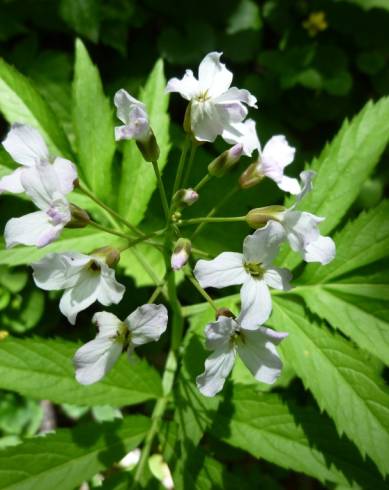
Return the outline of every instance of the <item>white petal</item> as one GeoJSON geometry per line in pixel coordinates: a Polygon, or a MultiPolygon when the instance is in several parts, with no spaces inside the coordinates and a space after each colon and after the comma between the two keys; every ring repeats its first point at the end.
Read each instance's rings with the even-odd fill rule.
{"type": "Polygon", "coordinates": [[[97,300],[97,291],[100,280],[100,274],[95,272],[84,269],[81,273],[79,280],[75,286],[66,290],[62,296],[59,306],[61,313],[66,316],[68,320],[71,324],[75,324],[77,314],[81,311],[87,308],[97,300]]]}
{"type": "Polygon", "coordinates": [[[29,245],[33,245],[39,247],[43,247],[55,240],[59,235],[63,228],[63,225],[53,225],[49,216],[44,211],[39,211],[17,218],[13,218],[7,222],[4,232],[6,247],[10,248],[18,244],[29,245]]]}
{"type": "Polygon", "coordinates": [[[328,264],[330,262],[334,259],[336,253],[336,249],[334,241],[329,237],[320,236],[315,240],[310,242],[306,247],[303,257],[306,262],[318,262],[324,265],[328,264]]]}
{"type": "Polygon", "coordinates": [[[23,166],[22,168],[17,169],[10,174],[5,176],[0,179],[0,193],[5,192],[16,193],[20,193],[25,192],[21,182],[21,175],[24,170],[23,166]]]}
{"type": "Polygon", "coordinates": [[[183,98],[187,100],[191,100],[197,95],[199,95],[201,89],[199,83],[193,74],[192,70],[186,70],[185,74],[181,80],[177,78],[173,78],[168,81],[165,92],[169,93],[170,92],[178,92],[183,98]]]}
{"type": "Polygon", "coordinates": [[[298,187],[296,193],[300,192],[300,187],[297,181],[293,187],[293,183],[284,178],[284,168],[293,161],[295,153],[295,148],[290,147],[284,135],[278,135],[271,138],[264,147],[261,157],[261,161],[260,165],[261,171],[264,175],[273,180],[285,191],[281,185],[293,188],[291,189],[296,190],[296,184],[298,187]]]}
{"type": "Polygon", "coordinates": [[[210,287],[221,288],[233,285],[241,284],[247,279],[248,275],[243,266],[243,254],[232,252],[223,252],[214,259],[209,261],[205,260],[199,260],[196,264],[194,271],[195,277],[203,288],[210,287]]]}
{"type": "Polygon", "coordinates": [[[119,328],[122,323],[120,319],[113,314],[108,312],[103,311],[95,313],[91,321],[96,324],[98,328],[98,338],[103,337],[111,337],[111,338],[115,337],[119,328]]]}
{"type": "Polygon", "coordinates": [[[27,166],[33,166],[40,161],[47,161],[49,158],[49,154],[48,149],[43,139],[38,130],[27,125],[19,124],[14,124],[8,134],[6,138],[2,143],[5,149],[17,163],[27,166]]]}
{"type": "Polygon", "coordinates": [[[204,57],[199,66],[199,82],[202,91],[207,91],[209,96],[215,97],[227,91],[231,84],[233,76],[232,74],[220,60],[222,53],[215,52],[211,52],[204,57]]]}
{"type": "Polygon", "coordinates": [[[287,210],[282,216],[282,221],[287,233],[287,238],[292,249],[303,254],[306,247],[310,242],[315,240],[319,237],[320,233],[317,225],[325,219],[317,216],[310,213],[290,210],[287,210]]]}
{"type": "Polygon", "coordinates": [[[116,280],[115,275],[115,271],[109,267],[103,262],[101,260],[100,265],[101,268],[100,279],[96,292],[97,296],[97,300],[102,304],[106,306],[119,303],[123,297],[125,291],[125,287],[116,280]]]}
{"type": "Polygon", "coordinates": [[[122,345],[118,342],[106,337],[100,337],[102,338],[97,338],[87,343],[79,349],[77,351],[73,360],[76,370],[76,378],[79,383],[86,385],[92,384],[100,381],[113,366],[116,361],[120,356],[122,349],[122,345]]]}
{"type": "Polygon", "coordinates": [[[208,350],[214,350],[220,348],[225,345],[229,343],[233,334],[239,327],[236,321],[232,318],[223,316],[219,316],[217,321],[213,322],[209,324],[205,327],[206,345],[208,350]]]}
{"type": "Polygon", "coordinates": [[[245,261],[248,262],[261,263],[266,268],[272,262],[279,252],[279,247],[285,236],[285,232],[283,227],[280,223],[273,221],[269,221],[266,226],[255,231],[253,234],[246,237],[243,244],[243,253],[245,261]]]}
{"type": "Polygon", "coordinates": [[[239,355],[247,367],[257,380],[269,384],[273,384],[281,373],[282,363],[280,359],[275,346],[284,338],[289,334],[286,333],[276,332],[266,328],[260,327],[256,330],[246,330],[242,329],[242,334],[244,341],[239,343],[237,349],[239,355]]]}
{"type": "Polygon", "coordinates": [[[58,189],[64,196],[71,192],[74,188],[74,183],[78,177],[76,168],[74,164],[70,161],[61,157],[57,157],[54,162],[52,166],[57,176],[60,188],[58,189]]]}
{"type": "Polygon", "coordinates": [[[138,108],[147,119],[147,113],[146,106],[141,102],[135,98],[130,95],[126,90],[120,88],[115,94],[114,99],[114,103],[117,108],[117,117],[127,126],[131,121],[131,114],[134,108],[138,108]]]}
{"type": "Polygon", "coordinates": [[[241,298],[241,313],[237,321],[246,329],[252,330],[266,322],[270,316],[272,308],[272,304],[270,292],[268,287],[264,280],[252,278],[251,276],[243,285],[240,292],[241,298]]]}
{"type": "Polygon", "coordinates": [[[131,343],[136,346],[139,345],[154,341],[158,341],[160,337],[166,330],[168,319],[168,313],[166,307],[162,305],[150,304],[145,304],[145,305],[138,307],[134,312],[129,315],[125,321],[131,333],[131,343]]]}
{"type": "Polygon", "coordinates": [[[296,197],[296,204],[309,192],[311,191],[313,187],[312,182],[313,178],[317,175],[315,171],[304,171],[300,173],[301,186],[301,190],[300,192],[296,197]]]}
{"type": "Polygon", "coordinates": [[[34,271],[33,276],[35,283],[39,288],[46,290],[56,290],[68,288],[74,286],[80,278],[80,274],[86,264],[90,261],[90,257],[76,252],[68,252],[66,253],[55,253],[49,254],[37,262],[31,265],[34,271]]]}
{"type": "Polygon", "coordinates": [[[277,182],[278,187],[285,192],[287,192],[293,195],[297,195],[301,192],[301,188],[299,183],[297,179],[293,178],[283,175],[281,179],[277,182]]]}
{"type": "Polygon", "coordinates": [[[249,119],[244,122],[239,123],[231,124],[223,130],[222,136],[224,140],[228,143],[233,144],[243,144],[243,151],[246,156],[251,156],[254,151],[260,148],[260,142],[259,142],[256,130],[256,124],[254,120],[249,119]]]}
{"type": "Polygon", "coordinates": [[[36,166],[25,170],[21,176],[21,181],[26,193],[27,193],[37,207],[43,210],[49,209],[54,200],[62,196],[60,181],[54,169],[53,165],[49,164],[37,164],[36,166]]]}
{"type": "Polygon", "coordinates": [[[235,359],[236,354],[235,349],[231,349],[228,345],[213,352],[205,361],[205,371],[195,379],[200,392],[205,396],[212,397],[222,390],[225,381],[232,369],[235,359]]]}
{"type": "Polygon", "coordinates": [[[235,87],[232,87],[220,95],[214,98],[214,103],[219,104],[228,104],[238,102],[246,104],[251,107],[257,108],[257,101],[256,97],[251,94],[248,90],[244,89],[239,89],[235,87]]]}
{"type": "Polygon", "coordinates": [[[280,290],[287,290],[291,289],[290,281],[292,278],[292,274],[288,269],[276,267],[272,267],[267,269],[264,275],[264,280],[268,286],[280,290]]]}
{"type": "Polygon", "coordinates": [[[211,101],[199,102],[195,100],[192,103],[190,115],[191,115],[191,128],[197,140],[202,141],[213,142],[218,135],[222,134],[224,127],[228,126],[229,122],[229,114],[225,111],[218,111],[215,106],[211,101]]]}

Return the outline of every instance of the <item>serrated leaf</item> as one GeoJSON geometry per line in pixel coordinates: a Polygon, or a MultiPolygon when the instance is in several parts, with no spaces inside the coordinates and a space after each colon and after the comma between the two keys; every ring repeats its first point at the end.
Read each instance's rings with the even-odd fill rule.
{"type": "Polygon", "coordinates": [[[126,453],[135,448],[141,443],[150,426],[150,421],[145,416],[128,416],[124,420],[101,424],[91,423],[81,425],[73,429],[58,429],[56,433],[30,439],[18,446],[0,451],[0,488],[6,490],[37,490],[59,488],[63,490],[71,490],[93,476],[100,471],[111,466],[122,458],[126,453]]]}
{"type": "Polygon", "coordinates": [[[60,13],[65,22],[79,34],[84,36],[94,42],[97,42],[99,37],[100,17],[99,13],[100,5],[100,0],[61,0],[60,5],[60,13]]]}
{"type": "Polygon", "coordinates": [[[54,154],[72,158],[72,154],[68,140],[62,128],[57,122],[55,115],[49,106],[35,88],[32,82],[0,58],[0,111],[9,123],[25,123],[37,128],[42,134],[45,140],[54,154]]]}
{"type": "MultiPolygon", "coordinates": [[[[304,198],[298,208],[326,218],[320,227],[323,235],[328,234],[340,221],[358,195],[363,184],[378,162],[389,140],[389,98],[383,98],[376,103],[368,102],[359,114],[355,116],[351,122],[346,120],[338,133],[330,144],[326,146],[319,157],[313,161],[312,167],[317,173],[314,183],[313,191],[304,198]]],[[[293,268],[303,260],[298,255],[290,251],[283,258],[283,265],[289,268],[293,268]]]]}
{"type": "Polygon", "coordinates": [[[312,392],[320,407],[326,411],[334,421],[339,433],[345,433],[357,446],[363,455],[369,455],[383,474],[389,473],[389,461],[386,455],[389,449],[389,394],[374,369],[367,364],[364,356],[345,339],[341,336],[307,318],[304,308],[296,301],[275,296],[273,300],[273,315],[268,323],[275,328],[289,333],[280,348],[306,387],[312,392]]]}
{"type": "Polygon", "coordinates": [[[12,390],[35,399],[47,399],[57,403],[66,403],[78,405],[105,405],[109,399],[109,404],[114,407],[136,404],[146,400],[153,399],[161,395],[161,384],[159,374],[144,361],[137,360],[133,363],[129,363],[123,356],[108,375],[101,381],[93,385],[83,386],[76,382],[72,363],[72,359],[79,345],[72,342],[67,342],[59,339],[51,340],[36,338],[20,339],[8,338],[0,343],[0,388],[12,390]]]}
{"type": "MultiPolygon", "coordinates": [[[[134,141],[126,141],[124,145],[124,150],[119,192],[119,210],[132,224],[138,224],[143,218],[150,199],[156,187],[156,179],[151,163],[145,161],[139,151],[134,141]]],[[[158,163],[161,173],[166,164],[170,148],[169,131],[169,118],[167,112],[169,97],[165,92],[166,80],[164,74],[163,60],[158,60],[154,67],[139,98],[146,106],[150,119],[150,124],[155,134],[160,150],[160,157],[158,163]]]]}
{"type": "Polygon", "coordinates": [[[40,259],[49,253],[58,252],[77,251],[83,253],[89,253],[97,248],[104,246],[108,244],[112,246],[118,246],[126,241],[119,237],[115,237],[107,233],[85,228],[81,230],[65,230],[61,239],[43,248],[27,247],[18,247],[10,249],[6,249],[0,250],[0,264],[11,266],[29,264],[40,259]]]}
{"type": "Polygon", "coordinates": [[[85,181],[100,198],[108,200],[111,196],[111,171],[112,161],[115,150],[113,115],[113,108],[104,93],[98,69],[93,63],[84,45],[81,40],[76,40],[75,69],[73,87],[73,118],[79,162],[85,181]]]}
{"type": "Polygon", "coordinates": [[[355,447],[345,438],[339,438],[333,425],[327,416],[318,413],[312,409],[299,407],[290,402],[284,401],[277,395],[260,393],[252,387],[236,386],[226,397],[225,401],[220,407],[211,430],[213,435],[234,446],[243,449],[258,458],[263,458],[282,467],[307,474],[318,479],[322,482],[332,482],[344,484],[355,483],[364,488],[385,488],[385,484],[371,462],[364,462],[355,447]]]}

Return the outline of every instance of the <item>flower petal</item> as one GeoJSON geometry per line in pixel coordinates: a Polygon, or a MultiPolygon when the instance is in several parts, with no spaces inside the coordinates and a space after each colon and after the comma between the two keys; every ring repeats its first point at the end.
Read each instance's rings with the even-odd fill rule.
{"type": "Polygon", "coordinates": [[[21,176],[24,170],[23,166],[22,168],[18,168],[8,175],[6,175],[0,179],[0,193],[6,192],[15,193],[20,193],[25,192],[21,182],[21,176]]]}
{"type": "Polygon", "coordinates": [[[86,264],[90,261],[90,257],[76,252],[68,252],[66,253],[52,253],[47,255],[38,262],[32,264],[33,271],[33,277],[36,285],[40,288],[46,290],[56,290],[68,288],[74,286],[80,278],[80,274],[86,264]]]}
{"type": "Polygon", "coordinates": [[[118,342],[113,341],[106,337],[100,337],[88,342],[76,351],[73,361],[76,369],[76,378],[79,383],[85,385],[89,385],[100,381],[111,368],[120,356],[122,349],[122,345],[118,342]]]}
{"type": "Polygon", "coordinates": [[[206,345],[208,350],[214,350],[220,348],[225,345],[229,343],[232,335],[239,327],[236,321],[232,318],[223,316],[219,316],[217,321],[213,322],[209,324],[205,327],[206,345]]]}
{"type": "Polygon", "coordinates": [[[323,266],[327,264],[333,260],[336,254],[336,249],[334,241],[330,237],[320,236],[315,240],[310,242],[306,247],[303,257],[306,262],[320,262],[323,266]]]}
{"type": "Polygon", "coordinates": [[[166,307],[162,305],[150,304],[145,304],[145,305],[138,307],[134,312],[129,315],[125,321],[131,333],[131,343],[136,346],[144,344],[153,341],[158,341],[160,337],[166,330],[168,319],[168,315],[166,307]]]}
{"type": "Polygon", "coordinates": [[[202,91],[207,92],[210,97],[215,97],[227,91],[231,84],[233,78],[232,74],[220,60],[222,53],[216,52],[211,52],[204,57],[199,66],[199,83],[202,91]]]}
{"type": "Polygon", "coordinates": [[[125,291],[125,287],[117,281],[115,277],[115,270],[109,267],[102,261],[98,263],[100,263],[101,271],[100,276],[100,280],[96,292],[98,301],[105,306],[119,303],[123,297],[125,291]]]}
{"type": "Polygon", "coordinates": [[[261,263],[266,268],[272,262],[279,252],[279,246],[285,238],[285,232],[283,227],[280,223],[273,221],[269,221],[264,227],[257,230],[251,235],[246,237],[243,244],[243,250],[244,260],[247,262],[261,263]]]}
{"type": "Polygon", "coordinates": [[[316,175],[316,172],[311,170],[307,170],[309,171],[304,171],[300,173],[301,186],[301,190],[300,192],[296,197],[296,205],[307,193],[311,191],[313,187],[312,183],[313,179],[316,175]]]}
{"type": "Polygon", "coordinates": [[[126,90],[120,88],[115,94],[114,99],[114,103],[117,108],[117,117],[126,125],[130,124],[132,119],[131,114],[134,108],[138,108],[147,118],[147,113],[146,106],[141,102],[135,98],[130,95],[126,90]]]}
{"type": "Polygon", "coordinates": [[[277,182],[277,185],[280,189],[293,195],[297,195],[301,192],[301,188],[299,183],[297,179],[293,178],[283,175],[281,179],[277,182]]]}
{"type": "Polygon", "coordinates": [[[80,275],[80,279],[75,286],[66,290],[62,296],[59,305],[61,313],[66,316],[68,320],[71,324],[75,324],[77,314],[87,308],[97,300],[97,292],[100,280],[100,274],[88,271],[89,270],[83,270],[80,275]]]}
{"type": "Polygon", "coordinates": [[[64,196],[62,195],[60,180],[52,164],[39,164],[24,171],[21,176],[21,181],[25,191],[37,207],[43,210],[46,210],[50,208],[54,200],[64,196]]]}
{"type": "Polygon", "coordinates": [[[292,288],[290,284],[290,280],[292,279],[292,274],[288,269],[276,267],[272,267],[267,269],[264,275],[264,280],[268,286],[280,290],[288,290],[292,288]]]}
{"type": "Polygon", "coordinates": [[[214,259],[209,261],[205,260],[199,260],[196,264],[194,271],[195,277],[203,288],[210,287],[221,288],[233,285],[242,284],[246,279],[248,275],[243,266],[243,254],[232,252],[223,252],[214,259]]]}
{"type": "Polygon", "coordinates": [[[98,312],[93,315],[92,322],[96,324],[98,328],[98,332],[97,336],[98,338],[109,337],[114,338],[116,335],[119,328],[122,323],[120,319],[113,314],[105,311],[101,311],[103,312],[98,312]]]}
{"type": "Polygon", "coordinates": [[[228,104],[238,102],[246,104],[251,107],[257,108],[257,101],[256,97],[251,94],[248,90],[244,89],[239,89],[236,87],[231,87],[220,95],[214,98],[214,104],[228,104]]]}
{"type": "Polygon", "coordinates": [[[6,138],[2,143],[5,149],[17,163],[26,166],[33,166],[40,161],[48,161],[49,157],[48,147],[39,132],[39,131],[32,127],[22,124],[14,124],[8,134],[6,138]]]}
{"type": "Polygon", "coordinates": [[[275,346],[284,338],[289,334],[286,333],[276,332],[264,327],[260,327],[256,330],[246,330],[242,329],[242,335],[245,341],[239,343],[237,349],[239,355],[246,366],[257,380],[269,384],[273,384],[281,373],[282,363],[275,346]]]}
{"type": "Polygon", "coordinates": [[[186,70],[186,71],[182,79],[174,78],[170,79],[167,84],[165,91],[168,93],[173,92],[178,92],[184,99],[188,100],[192,100],[195,96],[199,94],[201,89],[198,80],[194,76],[192,70],[186,70]]]}
{"type": "Polygon", "coordinates": [[[237,320],[245,329],[252,330],[266,322],[270,316],[272,308],[272,302],[270,292],[268,287],[264,280],[252,278],[251,276],[243,285],[240,292],[241,300],[241,314],[237,320]]]}
{"type": "Polygon", "coordinates": [[[235,359],[236,353],[235,349],[231,349],[229,345],[226,345],[212,353],[205,361],[205,371],[201,375],[197,376],[196,381],[198,389],[204,396],[211,397],[215,395],[222,390],[225,381],[232,369],[235,359]]]}
{"type": "Polygon", "coordinates": [[[249,119],[244,122],[237,123],[231,124],[223,130],[222,137],[227,143],[232,144],[241,144],[243,147],[243,153],[247,156],[251,156],[254,151],[260,149],[260,143],[257,134],[256,129],[256,125],[255,120],[249,119]]]}
{"type": "Polygon", "coordinates": [[[292,249],[293,250],[298,252],[303,256],[306,248],[310,242],[317,240],[320,235],[318,224],[324,220],[324,218],[316,216],[310,213],[290,210],[287,210],[282,216],[282,224],[284,225],[286,232],[288,241],[292,249]]]}
{"type": "Polygon", "coordinates": [[[33,245],[39,247],[43,247],[55,240],[59,235],[63,228],[63,225],[53,225],[50,218],[44,211],[37,211],[18,218],[13,218],[7,222],[4,232],[4,236],[7,249],[19,244],[28,245],[33,245]]]}
{"type": "Polygon", "coordinates": [[[194,100],[191,105],[191,109],[190,113],[191,119],[191,128],[197,141],[202,141],[213,142],[218,135],[222,134],[224,127],[229,124],[229,113],[225,110],[218,111],[215,105],[210,101],[201,102],[194,100]]]}
{"type": "Polygon", "coordinates": [[[72,192],[74,188],[74,184],[78,177],[76,168],[74,164],[70,161],[61,157],[57,157],[52,165],[57,177],[59,184],[59,190],[63,195],[67,195],[68,193],[72,192]]]}

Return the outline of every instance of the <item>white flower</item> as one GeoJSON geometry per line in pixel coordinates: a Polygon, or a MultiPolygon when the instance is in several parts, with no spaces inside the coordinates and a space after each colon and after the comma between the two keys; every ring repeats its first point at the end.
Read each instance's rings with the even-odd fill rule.
{"type": "Polygon", "coordinates": [[[34,272],[33,277],[37,286],[45,290],[65,290],[60,302],[60,310],[68,319],[70,323],[74,325],[78,313],[87,308],[96,301],[106,306],[119,303],[124,295],[125,287],[115,280],[115,271],[109,267],[103,259],[96,255],[86,255],[75,252],[52,253],[32,265],[34,272]]]}
{"type": "Polygon", "coordinates": [[[133,97],[124,89],[120,89],[114,96],[114,103],[117,108],[117,117],[125,124],[115,128],[115,137],[116,141],[127,139],[133,139],[141,141],[145,141],[149,138],[150,132],[149,117],[145,105],[133,97]]]}
{"type": "Polygon", "coordinates": [[[212,142],[234,123],[240,123],[247,115],[248,111],[244,104],[256,108],[256,98],[250,94],[247,90],[230,87],[233,75],[220,61],[222,53],[212,52],[205,56],[199,66],[198,79],[195,78],[191,70],[187,70],[182,79],[173,78],[167,83],[166,92],[179,92],[182,97],[190,102],[190,116],[191,128],[196,139],[200,141],[207,141],[212,142]]]}
{"type": "Polygon", "coordinates": [[[124,351],[129,357],[136,346],[158,340],[167,327],[168,315],[164,305],[147,304],[139,307],[123,321],[111,313],[103,312],[96,313],[93,318],[93,322],[97,324],[98,332],[96,338],[78,349],[74,357],[74,363],[76,370],[76,378],[79,383],[86,385],[95,383],[103,378],[124,351]]]}
{"type": "Polygon", "coordinates": [[[51,163],[52,159],[58,165],[64,165],[64,162],[72,163],[59,157],[51,159],[48,148],[39,131],[32,127],[22,124],[14,124],[11,128],[2,144],[5,149],[15,161],[22,166],[10,174],[0,179],[0,192],[21,193],[25,191],[21,181],[21,175],[26,168],[33,167],[38,164],[43,163],[51,163]]]}
{"type": "Polygon", "coordinates": [[[31,245],[42,247],[53,241],[58,237],[62,230],[71,219],[71,213],[68,201],[65,196],[73,190],[77,175],[74,165],[69,161],[58,157],[53,164],[47,163],[37,163],[32,167],[25,169],[20,176],[20,181],[23,189],[40,210],[18,218],[13,218],[7,222],[4,233],[7,248],[18,244],[31,245]]]}
{"type": "Polygon", "coordinates": [[[213,396],[222,390],[225,381],[232,369],[237,353],[246,366],[257,380],[268,384],[273,384],[281,373],[282,363],[275,347],[289,334],[281,332],[277,332],[267,328],[259,327],[254,330],[251,324],[241,316],[235,319],[220,315],[216,321],[206,326],[205,331],[207,349],[215,351],[205,360],[205,372],[197,377],[197,386],[202,394],[209,397],[213,396]]]}
{"type": "Polygon", "coordinates": [[[260,143],[257,134],[256,129],[256,125],[255,121],[251,119],[247,119],[246,121],[235,124],[231,124],[229,128],[224,130],[222,134],[222,137],[227,143],[235,145],[237,144],[241,144],[243,149],[243,154],[247,156],[252,156],[252,153],[256,150],[260,151],[260,143]]]}
{"type": "Polygon", "coordinates": [[[272,309],[272,305],[269,287],[286,290],[291,287],[289,283],[291,276],[290,272],[286,269],[271,266],[272,261],[278,253],[280,244],[284,238],[284,229],[279,223],[272,221],[262,228],[257,230],[252,234],[246,237],[243,244],[243,254],[234,252],[223,252],[214,259],[209,261],[203,260],[198,261],[194,270],[194,274],[202,287],[210,287],[221,288],[229,286],[242,284],[241,293],[242,312],[241,316],[246,324],[256,325],[265,323],[269,317],[272,309]]]}
{"type": "Polygon", "coordinates": [[[321,235],[318,226],[326,218],[316,216],[307,212],[295,210],[295,206],[312,187],[311,181],[315,174],[313,171],[304,171],[300,176],[303,183],[301,193],[297,196],[296,203],[290,208],[280,212],[275,213],[274,217],[284,228],[287,239],[292,250],[299,252],[306,262],[318,262],[323,265],[327,264],[333,260],[336,253],[336,249],[334,241],[329,237],[321,235]]]}

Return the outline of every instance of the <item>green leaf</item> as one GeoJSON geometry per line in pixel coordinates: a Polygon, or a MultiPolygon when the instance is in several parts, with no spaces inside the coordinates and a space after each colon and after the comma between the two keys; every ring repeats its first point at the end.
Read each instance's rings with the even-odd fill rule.
{"type": "Polygon", "coordinates": [[[100,0],[61,0],[60,7],[60,13],[65,22],[79,34],[84,36],[94,42],[98,42],[100,22],[99,14],[100,0]]]}
{"type": "Polygon", "coordinates": [[[121,253],[120,267],[124,267],[124,273],[133,278],[137,287],[141,287],[155,285],[155,281],[146,273],[144,268],[138,259],[139,255],[145,263],[146,262],[153,271],[154,275],[161,281],[165,275],[166,268],[162,252],[150,245],[146,244],[140,244],[121,253]],[[134,253],[135,250],[136,256],[134,253]]]}
{"type": "MultiPolygon", "coordinates": [[[[338,224],[358,195],[364,182],[377,164],[389,140],[389,98],[383,98],[376,103],[369,101],[362,110],[351,122],[345,121],[341,129],[330,144],[326,146],[319,157],[313,161],[312,167],[317,173],[314,183],[314,190],[304,198],[301,204],[297,208],[326,218],[320,228],[324,235],[329,233],[338,224]]],[[[283,266],[293,268],[303,260],[290,250],[283,259],[283,266]]]]}
{"type": "Polygon", "coordinates": [[[81,425],[73,429],[59,429],[54,433],[28,440],[21,445],[1,451],[0,456],[0,488],[7,490],[35,490],[61,488],[61,490],[71,490],[90,478],[103,469],[108,468],[141,443],[150,426],[150,421],[145,416],[128,416],[124,420],[101,424],[91,423],[81,425]]]}
{"type": "Polygon", "coordinates": [[[389,3],[385,0],[336,0],[339,1],[347,1],[348,3],[352,3],[360,7],[365,10],[369,10],[375,8],[381,8],[387,10],[389,10],[389,3]]]}
{"type": "Polygon", "coordinates": [[[241,0],[238,4],[237,8],[228,20],[227,33],[230,34],[235,34],[239,32],[252,29],[253,30],[259,30],[262,26],[262,21],[260,16],[260,12],[259,8],[257,4],[251,0],[241,0]]]}
{"type": "Polygon", "coordinates": [[[282,467],[307,474],[318,479],[322,482],[332,482],[346,484],[351,482],[359,484],[363,488],[385,488],[385,484],[371,461],[364,462],[355,447],[345,438],[339,438],[331,421],[324,415],[318,413],[312,409],[299,407],[291,402],[284,401],[277,395],[261,393],[253,388],[236,385],[232,392],[228,393],[224,402],[220,407],[211,430],[213,435],[234,446],[243,449],[258,458],[263,458],[282,467]]]}
{"type": "Polygon", "coordinates": [[[113,115],[113,109],[104,93],[98,70],[90,58],[86,49],[81,40],[76,40],[75,69],[73,88],[73,118],[80,166],[86,182],[95,193],[102,199],[108,199],[111,195],[111,169],[112,161],[115,150],[113,115]]]}
{"type": "Polygon", "coordinates": [[[83,386],[76,382],[72,363],[72,359],[79,345],[75,343],[63,341],[59,339],[49,340],[38,338],[19,339],[8,338],[0,343],[0,388],[12,390],[35,399],[48,399],[56,403],[67,403],[79,405],[105,405],[108,401],[111,406],[116,407],[135,404],[161,396],[161,386],[159,374],[144,361],[137,360],[131,364],[123,356],[108,375],[101,381],[93,385],[83,386]]]}
{"type": "Polygon", "coordinates": [[[325,410],[334,421],[339,433],[345,433],[357,446],[363,455],[368,454],[373,460],[383,474],[389,473],[389,461],[386,456],[389,446],[389,394],[374,369],[366,362],[366,358],[348,341],[341,336],[331,332],[324,326],[320,326],[307,318],[303,307],[295,301],[274,296],[272,317],[268,323],[275,328],[289,333],[289,337],[282,342],[281,350],[305,385],[313,394],[321,409],[325,410]]]}
{"type": "MultiPolygon", "coordinates": [[[[134,225],[138,224],[143,218],[152,194],[156,187],[156,178],[151,163],[145,161],[139,151],[134,141],[126,141],[124,145],[124,151],[119,192],[119,211],[134,225]]],[[[158,163],[161,173],[165,166],[170,148],[169,131],[169,118],[167,112],[169,98],[165,91],[166,82],[164,71],[163,61],[159,60],[155,65],[140,95],[140,99],[146,106],[150,119],[150,124],[155,134],[160,150],[160,157],[158,163]]]]}
{"type": "Polygon", "coordinates": [[[52,152],[57,155],[61,155],[65,157],[72,158],[72,154],[68,140],[62,128],[57,122],[55,115],[51,109],[35,88],[31,81],[25,77],[14,68],[0,58],[0,111],[9,123],[25,123],[37,128],[43,135],[52,152]]]}
{"type": "Polygon", "coordinates": [[[89,253],[95,249],[107,245],[118,246],[126,241],[119,237],[114,237],[110,234],[92,229],[84,229],[82,230],[68,230],[64,231],[62,238],[46,247],[40,249],[33,247],[20,247],[0,250],[0,264],[4,264],[10,266],[29,264],[40,259],[49,253],[56,252],[77,251],[83,253],[89,253]]]}

